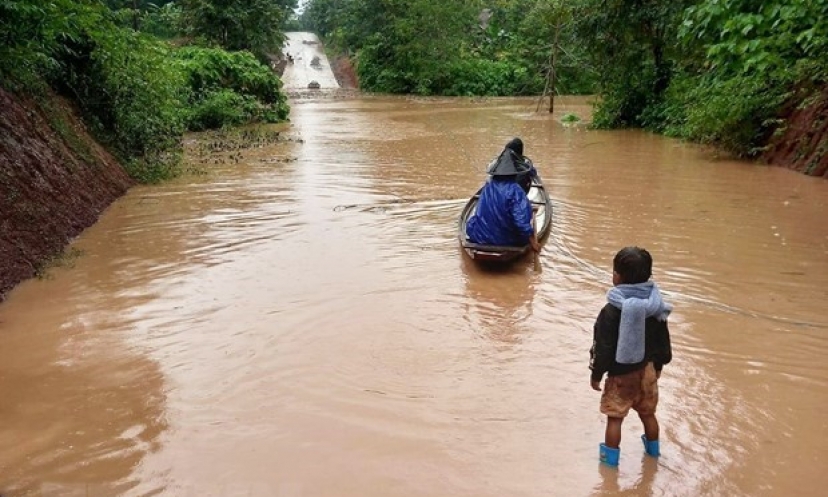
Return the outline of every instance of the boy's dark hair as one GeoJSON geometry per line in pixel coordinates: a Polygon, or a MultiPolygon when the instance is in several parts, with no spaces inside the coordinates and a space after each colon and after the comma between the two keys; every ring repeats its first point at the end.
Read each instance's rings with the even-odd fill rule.
{"type": "Polygon", "coordinates": [[[652,258],[649,252],[642,248],[631,246],[621,249],[615,256],[613,262],[613,270],[620,276],[622,284],[634,284],[646,282],[650,279],[652,272],[652,258]]]}

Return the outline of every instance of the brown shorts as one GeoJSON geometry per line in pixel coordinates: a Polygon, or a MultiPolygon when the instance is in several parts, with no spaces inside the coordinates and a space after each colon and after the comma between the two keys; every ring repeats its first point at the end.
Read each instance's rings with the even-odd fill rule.
{"type": "Polygon", "coordinates": [[[644,368],[627,374],[607,377],[604,386],[600,406],[601,413],[609,417],[625,418],[631,407],[641,415],[651,415],[655,413],[658,401],[658,390],[656,372],[652,363],[648,363],[644,368]]]}

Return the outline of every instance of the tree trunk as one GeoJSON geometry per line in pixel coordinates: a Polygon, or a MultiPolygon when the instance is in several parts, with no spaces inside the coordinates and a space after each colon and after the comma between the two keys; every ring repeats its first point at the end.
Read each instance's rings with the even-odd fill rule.
{"type": "Polygon", "coordinates": [[[133,28],[135,31],[139,31],[139,19],[138,0],[134,0],[132,1],[133,11],[133,28]]]}
{"type": "Polygon", "coordinates": [[[653,43],[652,50],[654,59],[655,73],[654,92],[656,95],[660,95],[666,90],[669,85],[670,77],[670,69],[669,64],[665,59],[663,45],[661,41],[655,40],[653,43]]]}
{"type": "Polygon", "coordinates": [[[559,36],[561,28],[561,24],[560,20],[556,23],[554,40],[552,48],[550,70],[549,76],[550,80],[550,99],[549,112],[551,115],[554,111],[554,101],[556,78],[556,68],[559,46],[559,36]]]}
{"type": "MultiPolygon", "coordinates": [[[[540,107],[543,102],[544,99],[549,88],[550,80],[550,72],[548,72],[546,77],[545,80],[545,85],[540,98],[539,98],[536,109],[536,112],[539,112],[540,107]]],[[[550,59],[550,70],[548,71],[551,71],[551,56],[550,59]]]]}
{"type": "Polygon", "coordinates": [[[551,115],[554,111],[554,103],[556,79],[556,69],[559,47],[559,37],[561,29],[561,21],[558,20],[555,27],[555,34],[551,49],[549,63],[549,71],[547,75],[547,80],[542,98],[544,97],[548,87],[550,96],[549,111],[551,115]]]}

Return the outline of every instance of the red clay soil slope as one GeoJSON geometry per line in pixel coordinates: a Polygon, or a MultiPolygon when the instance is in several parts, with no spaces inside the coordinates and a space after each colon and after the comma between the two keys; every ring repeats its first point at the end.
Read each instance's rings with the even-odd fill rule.
{"type": "Polygon", "coordinates": [[[784,131],[771,139],[767,150],[763,155],[763,160],[768,163],[785,167],[814,176],[828,178],[828,85],[818,94],[790,112],[785,118],[786,122],[784,131]]]}
{"type": "Polygon", "coordinates": [[[38,267],[51,257],[61,252],[69,241],[95,222],[102,211],[129,188],[132,182],[120,164],[90,137],[81,123],[59,99],[50,99],[49,112],[45,112],[32,102],[23,100],[0,88],[0,301],[15,284],[35,275],[38,267]]]}
{"type": "Polygon", "coordinates": [[[335,57],[331,61],[331,68],[341,88],[348,89],[355,89],[359,88],[358,77],[350,59],[345,55],[335,57]]]}

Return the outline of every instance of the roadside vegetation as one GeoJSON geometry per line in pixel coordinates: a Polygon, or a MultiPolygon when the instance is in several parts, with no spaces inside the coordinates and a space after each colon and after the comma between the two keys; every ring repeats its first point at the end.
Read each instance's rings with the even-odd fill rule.
{"type": "MultiPolygon", "coordinates": [[[[598,95],[594,127],[641,127],[673,136],[717,145],[743,157],[760,154],[773,133],[783,130],[786,113],[815,101],[828,83],[828,0],[587,0],[309,0],[299,22],[306,29],[318,32],[332,50],[350,55],[356,62],[361,87],[371,91],[433,95],[537,95],[547,91],[560,94],[594,93],[598,95]]],[[[823,136],[817,150],[828,151],[828,138],[823,136]]]]}
{"type": "Polygon", "coordinates": [[[455,96],[488,96],[539,95],[544,89],[548,75],[550,52],[557,36],[557,46],[566,46],[557,63],[557,88],[560,93],[575,94],[591,93],[595,90],[596,76],[575,36],[572,22],[557,22],[568,17],[561,2],[544,1],[398,0],[310,0],[299,19],[301,25],[323,37],[329,49],[354,56],[361,87],[370,91],[455,96]]]}
{"type": "Polygon", "coordinates": [[[174,1],[118,0],[0,0],[0,85],[19,94],[46,100],[57,94],[75,103],[93,134],[119,158],[133,177],[146,183],[173,176],[178,169],[183,132],[258,122],[278,122],[286,119],[289,111],[280,81],[268,64],[268,53],[280,51],[284,37],[282,28],[297,1],[293,0],[182,0],[174,1]]]}
{"type": "MultiPolygon", "coordinates": [[[[56,94],[74,101],[95,134],[141,181],[154,181],[174,174],[178,166],[183,132],[256,122],[275,122],[286,119],[288,108],[279,78],[269,69],[270,53],[280,53],[285,28],[317,31],[328,49],[354,60],[361,87],[367,91],[455,96],[501,96],[575,94],[597,94],[594,127],[641,127],[668,135],[716,145],[743,157],[759,155],[774,136],[783,134],[790,113],[826,99],[828,87],[828,0],[490,0],[308,0],[298,20],[293,14],[296,0],[0,0],[0,83],[7,89],[40,97],[56,94]]],[[[828,149],[828,138],[823,137],[801,154],[819,163],[828,149]]]]}

